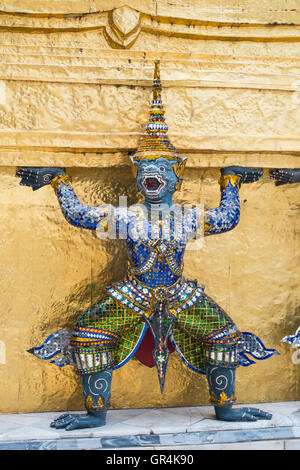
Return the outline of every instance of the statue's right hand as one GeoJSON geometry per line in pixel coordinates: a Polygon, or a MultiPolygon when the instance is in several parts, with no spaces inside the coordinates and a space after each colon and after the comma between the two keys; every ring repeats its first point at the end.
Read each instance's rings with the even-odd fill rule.
{"type": "Polygon", "coordinates": [[[50,168],[46,167],[23,167],[18,169],[15,176],[21,178],[20,185],[26,186],[30,186],[34,191],[46,185],[50,184],[53,178],[59,175],[65,175],[65,169],[63,168],[54,167],[50,168]]]}

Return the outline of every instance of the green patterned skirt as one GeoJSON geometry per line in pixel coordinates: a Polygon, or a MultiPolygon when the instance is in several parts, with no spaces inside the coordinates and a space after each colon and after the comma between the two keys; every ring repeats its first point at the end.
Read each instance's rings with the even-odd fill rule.
{"type": "MultiPolygon", "coordinates": [[[[71,344],[74,350],[76,361],[76,373],[81,374],[88,374],[105,370],[109,368],[117,369],[127,363],[129,359],[133,357],[141,344],[148,327],[143,316],[131,310],[127,309],[119,302],[107,295],[84,311],[74,330],[71,344]]],[[[231,319],[214,301],[204,293],[198,302],[192,307],[176,316],[174,321],[170,337],[173,346],[185,363],[193,370],[203,374],[207,363],[225,367],[236,367],[238,363],[236,351],[236,345],[241,335],[231,319]]]]}

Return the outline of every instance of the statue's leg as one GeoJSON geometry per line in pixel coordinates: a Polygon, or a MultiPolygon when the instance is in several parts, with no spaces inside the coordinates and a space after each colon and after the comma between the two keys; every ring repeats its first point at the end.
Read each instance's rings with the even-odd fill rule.
{"type": "Polygon", "coordinates": [[[214,406],[217,419],[225,421],[256,421],[259,419],[271,419],[272,415],[259,409],[250,407],[245,407],[233,409],[232,404],[236,401],[235,394],[235,368],[229,368],[208,364],[206,365],[206,377],[207,377],[211,401],[214,406]]]}
{"type": "Polygon", "coordinates": [[[76,363],[75,372],[81,376],[82,380],[84,402],[88,414],[76,414],[70,413],[64,414],[50,424],[53,428],[71,430],[84,428],[104,426],[109,402],[113,369],[128,356],[140,337],[144,324],[141,316],[125,309],[111,298],[107,297],[89,307],[82,315],[75,327],[71,341],[76,363]],[[125,334],[130,331],[130,335],[125,334]]]}
{"type": "Polygon", "coordinates": [[[207,377],[211,397],[211,401],[215,408],[217,419],[231,421],[253,421],[257,419],[271,419],[271,414],[252,408],[239,408],[233,409],[232,405],[235,401],[235,374],[240,360],[238,354],[239,343],[242,339],[242,334],[229,316],[216,302],[204,293],[197,303],[191,308],[181,313],[175,320],[172,332],[174,342],[179,353],[186,363],[197,371],[205,372],[207,377]]]}
{"type": "Polygon", "coordinates": [[[85,406],[88,414],[76,414],[68,413],[62,415],[51,423],[51,427],[55,427],[57,429],[65,428],[67,431],[77,429],[93,427],[100,427],[106,425],[106,416],[109,405],[112,375],[112,368],[104,371],[88,374],[82,376],[82,383],[85,406]]]}

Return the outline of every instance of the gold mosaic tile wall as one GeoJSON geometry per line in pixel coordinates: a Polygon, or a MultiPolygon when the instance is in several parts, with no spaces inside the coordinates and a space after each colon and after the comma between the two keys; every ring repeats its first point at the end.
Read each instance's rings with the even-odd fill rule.
{"type": "MultiPolygon", "coordinates": [[[[8,3],[0,0],[0,205],[2,234],[0,248],[1,325],[0,332],[0,413],[83,409],[80,381],[70,367],[59,369],[28,354],[26,350],[41,343],[53,331],[73,325],[82,310],[99,297],[102,289],[125,273],[126,253],[119,241],[101,241],[93,234],[68,225],[61,213],[52,188],[46,187],[36,192],[20,186],[15,176],[16,167],[26,165],[66,167],[73,178],[74,187],[81,199],[89,204],[118,203],[118,195],[127,195],[129,204],[139,200],[127,155],[136,148],[143,132],[150,101],[154,58],[160,58],[164,100],[171,141],[188,160],[184,183],[177,202],[203,203],[207,209],[219,204],[219,167],[231,164],[263,167],[265,176],[258,182],[241,188],[241,222],[235,230],[226,234],[207,238],[201,250],[186,252],[185,275],[206,284],[206,290],[231,316],[242,330],[257,333],[268,347],[276,347],[281,355],[247,368],[239,368],[237,375],[237,395],[240,402],[288,401],[300,399],[300,365],[293,364],[290,346],[279,342],[284,335],[293,333],[300,324],[299,306],[300,290],[300,185],[275,187],[268,174],[270,168],[299,167],[300,81],[300,14],[297,0],[214,0],[132,1],[74,0],[12,0],[8,3]]],[[[205,378],[191,372],[174,353],[170,360],[164,396],[160,394],[156,372],[133,360],[113,374],[112,401],[113,408],[207,405],[209,399],[205,378]]]]}

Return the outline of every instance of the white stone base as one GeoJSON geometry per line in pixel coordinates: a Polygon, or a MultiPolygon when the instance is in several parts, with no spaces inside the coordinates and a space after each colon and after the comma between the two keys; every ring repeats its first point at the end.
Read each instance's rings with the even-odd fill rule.
{"type": "Polygon", "coordinates": [[[260,420],[256,422],[242,423],[232,423],[215,420],[213,406],[154,409],[109,410],[106,427],[69,431],[55,429],[50,427],[51,421],[59,416],[61,412],[17,414],[0,414],[0,450],[102,450],[181,450],[300,450],[300,402],[294,402],[253,404],[244,406],[258,407],[273,414],[272,420],[260,420]]]}

